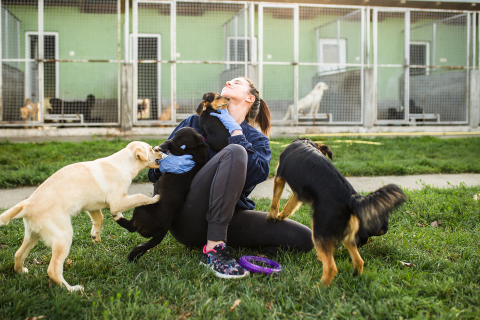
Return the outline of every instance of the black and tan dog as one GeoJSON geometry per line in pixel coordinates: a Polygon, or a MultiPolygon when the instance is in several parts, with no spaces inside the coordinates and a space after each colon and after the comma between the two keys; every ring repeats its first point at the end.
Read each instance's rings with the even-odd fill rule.
{"type": "Polygon", "coordinates": [[[215,151],[218,152],[228,145],[228,139],[230,136],[229,132],[220,120],[216,117],[210,115],[210,113],[218,113],[217,109],[226,109],[230,99],[227,97],[221,97],[218,93],[210,92],[204,95],[201,102],[197,108],[196,113],[199,117],[199,124],[206,133],[209,146],[215,151]]]}
{"type": "Polygon", "coordinates": [[[274,183],[274,191],[270,211],[266,219],[275,220],[284,220],[294,212],[302,202],[310,204],[313,209],[312,221],[313,239],[318,258],[323,263],[323,275],[321,280],[323,284],[329,286],[337,272],[333,254],[336,248],[342,241],[349,252],[356,272],[362,274],[364,263],[357,249],[367,242],[369,237],[382,235],[386,233],[388,229],[389,212],[405,201],[406,196],[398,186],[393,184],[387,185],[365,196],[358,194],[350,184],[324,155],[330,149],[323,145],[318,145],[307,139],[296,139],[281,153],[274,183]],[[279,215],[279,201],[286,182],[294,192],[279,215]]]}
{"type": "Polygon", "coordinates": [[[190,171],[180,174],[167,173],[163,174],[155,184],[154,189],[154,195],[160,195],[160,200],[154,205],[148,205],[135,208],[133,215],[131,220],[127,220],[121,215],[114,217],[115,221],[130,232],[137,232],[145,238],[152,238],[150,241],[136,246],[128,255],[129,261],[134,261],[140,257],[150,249],[161,243],[169,229],[173,220],[183,207],[187,195],[192,181],[195,176],[208,160],[208,148],[202,136],[189,126],[178,130],[172,139],[166,141],[158,146],[162,152],[180,156],[187,154],[192,155],[195,166],[190,171]]]}

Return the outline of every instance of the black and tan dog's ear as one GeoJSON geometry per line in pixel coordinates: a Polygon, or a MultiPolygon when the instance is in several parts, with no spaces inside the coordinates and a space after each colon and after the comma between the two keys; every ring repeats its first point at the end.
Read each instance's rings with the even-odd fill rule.
{"type": "Polygon", "coordinates": [[[333,159],[333,153],[331,149],[326,145],[322,144],[318,143],[320,144],[317,144],[318,149],[326,156],[328,156],[332,161],[333,159]]]}
{"type": "Polygon", "coordinates": [[[208,102],[209,93],[205,93],[202,98],[202,100],[198,107],[197,108],[196,113],[199,117],[205,110],[206,108],[206,105],[208,102]]]}
{"type": "Polygon", "coordinates": [[[206,106],[205,102],[203,99],[197,108],[196,113],[199,117],[203,112],[204,110],[205,112],[206,106]]]}

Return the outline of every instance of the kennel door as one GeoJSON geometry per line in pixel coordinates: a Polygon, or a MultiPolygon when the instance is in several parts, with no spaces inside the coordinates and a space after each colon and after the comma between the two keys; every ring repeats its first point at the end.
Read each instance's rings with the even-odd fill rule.
{"type": "Polygon", "coordinates": [[[134,57],[133,50],[136,50],[137,58],[135,62],[136,77],[135,78],[136,84],[136,96],[134,106],[134,118],[136,123],[156,120],[161,113],[161,64],[154,62],[161,60],[161,35],[157,34],[137,34],[137,41],[133,41],[134,36],[132,33],[130,44],[136,43],[136,49],[132,44],[130,56],[134,57]]]}
{"type": "Polygon", "coordinates": [[[373,13],[373,46],[374,74],[376,86],[377,107],[376,124],[400,124],[405,123],[408,118],[408,107],[406,107],[408,100],[408,91],[403,88],[408,87],[409,73],[409,55],[410,47],[405,45],[409,40],[409,11],[404,9],[399,10],[374,8],[373,13]]]}

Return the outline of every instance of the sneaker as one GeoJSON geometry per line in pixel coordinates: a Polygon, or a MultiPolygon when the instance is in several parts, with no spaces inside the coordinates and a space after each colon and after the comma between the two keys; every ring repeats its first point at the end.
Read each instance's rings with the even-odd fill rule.
{"type": "Polygon", "coordinates": [[[212,249],[208,251],[206,249],[206,244],[203,249],[203,255],[200,264],[201,264],[212,269],[216,276],[222,278],[241,278],[247,276],[249,272],[241,267],[237,262],[235,258],[231,253],[233,250],[224,243],[220,243],[212,249]]]}

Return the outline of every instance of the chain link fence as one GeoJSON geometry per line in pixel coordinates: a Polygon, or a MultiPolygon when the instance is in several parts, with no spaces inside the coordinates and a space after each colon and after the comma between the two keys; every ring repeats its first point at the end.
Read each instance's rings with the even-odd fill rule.
{"type": "Polygon", "coordinates": [[[467,124],[469,120],[469,95],[470,71],[478,68],[478,39],[477,14],[472,12],[327,5],[259,3],[234,1],[106,0],[1,0],[1,93],[0,126],[50,125],[55,126],[107,126],[120,124],[120,89],[130,80],[133,92],[132,125],[143,126],[174,125],[194,113],[204,93],[211,91],[221,92],[226,81],[245,75],[254,81],[271,110],[273,125],[362,125],[365,120],[365,68],[373,68],[375,102],[375,125],[467,124]],[[121,79],[121,64],[130,64],[134,67],[132,79],[121,79]]]}

